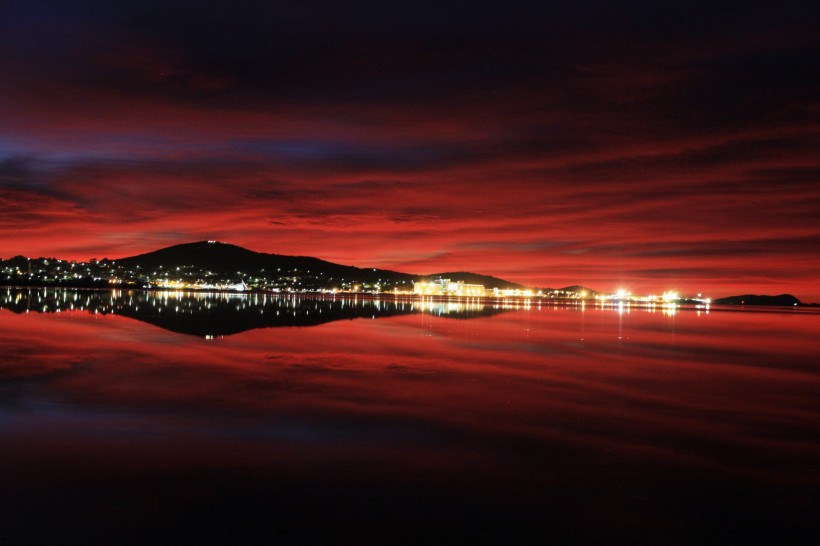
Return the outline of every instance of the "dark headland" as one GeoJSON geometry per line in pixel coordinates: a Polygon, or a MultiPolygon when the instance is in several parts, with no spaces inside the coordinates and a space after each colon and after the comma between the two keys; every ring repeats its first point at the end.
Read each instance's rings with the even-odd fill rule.
{"type": "Polygon", "coordinates": [[[804,305],[800,300],[791,294],[769,295],[760,295],[746,294],[715,299],[713,303],[719,305],[739,305],[762,306],[797,306],[804,305]]]}

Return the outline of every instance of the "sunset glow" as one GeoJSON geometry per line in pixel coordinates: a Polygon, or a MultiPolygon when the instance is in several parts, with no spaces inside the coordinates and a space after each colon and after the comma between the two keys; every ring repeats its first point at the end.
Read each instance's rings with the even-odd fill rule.
{"type": "Polygon", "coordinates": [[[792,293],[804,301],[820,301],[820,216],[817,21],[801,3],[745,6],[742,15],[726,6],[573,3],[502,6],[453,3],[362,3],[354,10],[319,1],[315,9],[241,2],[217,9],[188,2],[11,2],[4,2],[0,30],[0,226],[0,259],[20,254],[81,260],[124,257],[179,243],[215,239],[263,252],[313,256],[348,265],[385,268],[419,274],[469,270],[540,288],[579,284],[610,293],[625,285],[636,293],[661,294],[672,286],[684,294],[792,293]]]}

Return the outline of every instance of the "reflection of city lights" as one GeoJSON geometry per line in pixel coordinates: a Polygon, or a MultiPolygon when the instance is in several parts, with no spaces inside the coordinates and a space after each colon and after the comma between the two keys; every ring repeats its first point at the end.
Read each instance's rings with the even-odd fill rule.
{"type": "Polygon", "coordinates": [[[677,306],[673,304],[666,304],[662,306],[662,312],[664,316],[675,316],[677,312],[677,306]]]}

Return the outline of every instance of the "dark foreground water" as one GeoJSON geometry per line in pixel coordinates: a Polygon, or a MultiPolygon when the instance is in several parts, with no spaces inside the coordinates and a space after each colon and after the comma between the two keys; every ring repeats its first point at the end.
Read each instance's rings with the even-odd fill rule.
{"type": "Polygon", "coordinates": [[[493,306],[382,300],[322,300],[284,297],[0,290],[0,544],[187,544],[206,543],[325,544],[478,543],[815,544],[820,530],[820,315],[803,310],[677,311],[619,310],[545,305],[493,306]]]}

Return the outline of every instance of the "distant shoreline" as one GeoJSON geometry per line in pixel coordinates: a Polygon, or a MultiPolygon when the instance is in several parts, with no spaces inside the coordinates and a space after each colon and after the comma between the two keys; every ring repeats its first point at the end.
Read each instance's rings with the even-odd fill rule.
{"type": "MultiPolygon", "coordinates": [[[[601,302],[592,297],[584,298],[567,298],[543,296],[470,296],[448,295],[424,295],[412,293],[345,291],[279,291],[260,289],[237,290],[197,289],[192,288],[178,289],[158,287],[133,287],[99,286],[95,287],[63,285],[14,285],[0,284],[0,289],[15,290],[58,290],[92,292],[132,291],[137,292],[211,294],[223,294],[239,296],[259,295],[328,298],[340,297],[373,300],[390,298],[394,300],[417,301],[430,301],[440,303],[448,303],[471,302],[487,304],[508,302],[538,304],[571,304],[605,308],[617,308],[620,304],[609,301],[601,302]]],[[[795,305],[713,303],[705,306],[697,303],[685,301],[674,305],[676,309],[689,310],[741,311],[745,310],[766,309],[793,310],[811,308],[820,308],[820,303],[800,303],[795,305]]],[[[634,301],[623,302],[623,308],[664,308],[663,304],[634,301]]]]}

